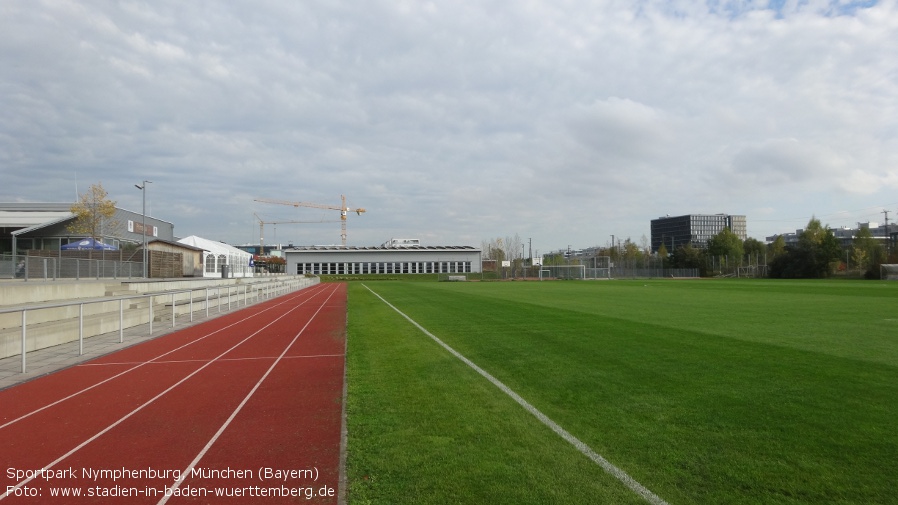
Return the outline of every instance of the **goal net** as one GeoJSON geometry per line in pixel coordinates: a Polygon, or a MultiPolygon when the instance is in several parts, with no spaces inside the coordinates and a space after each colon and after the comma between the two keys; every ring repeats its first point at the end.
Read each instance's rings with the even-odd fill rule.
{"type": "Polygon", "coordinates": [[[581,280],[586,278],[586,269],[585,265],[561,265],[545,266],[545,265],[540,268],[540,280],[551,279],[576,279],[581,280]]]}
{"type": "Polygon", "coordinates": [[[898,280],[898,264],[881,264],[881,280],[898,280]]]}
{"type": "Polygon", "coordinates": [[[587,267],[586,274],[587,278],[592,279],[611,279],[611,260],[610,256],[598,256],[593,258],[592,259],[592,267],[587,267]]]}

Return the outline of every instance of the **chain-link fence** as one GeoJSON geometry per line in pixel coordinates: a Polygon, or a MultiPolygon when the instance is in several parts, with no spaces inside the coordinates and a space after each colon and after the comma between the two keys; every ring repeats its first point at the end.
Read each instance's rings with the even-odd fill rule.
{"type": "Polygon", "coordinates": [[[54,257],[44,257],[24,255],[7,255],[0,255],[0,278],[30,280],[78,279],[103,278],[140,278],[143,274],[143,262],[113,260],[109,259],[93,259],[54,257]]]}
{"type": "Polygon", "coordinates": [[[639,268],[615,267],[611,269],[611,278],[621,279],[628,278],[689,278],[700,277],[700,273],[699,269],[691,268],[639,268]]]}
{"type": "Polygon", "coordinates": [[[533,271],[538,271],[539,278],[580,279],[616,279],[639,278],[691,278],[700,277],[700,270],[693,268],[677,268],[647,267],[643,268],[636,266],[618,266],[594,268],[582,265],[551,266],[533,267],[533,271]]]}

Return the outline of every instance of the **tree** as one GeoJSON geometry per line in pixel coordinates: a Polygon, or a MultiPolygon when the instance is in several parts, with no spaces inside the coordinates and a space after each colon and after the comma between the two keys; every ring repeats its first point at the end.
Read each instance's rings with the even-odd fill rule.
{"type": "Polygon", "coordinates": [[[785,239],[782,235],[778,235],[775,240],[768,245],[768,253],[770,258],[772,259],[784,253],[786,245],[785,243],[785,239]]]}
{"type": "Polygon", "coordinates": [[[658,257],[663,261],[667,261],[667,257],[671,255],[670,254],[667,250],[667,246],[663,244],[661,244],[658,248],[658,257]]]}
{"type": "Polygon", "coordinates": [[[279,273],[284,273],[286,269],[286,261],[283,257],[269,256],[258,256],[255,262],[255,269],[260,272],[279,273]]]}
{"type": "Polygon", "coordinates": [[[504,245],[505,255],[506,259],[513,259],[521,257],[524,255],[523,248],[523,241],[517,232],[513,237],[506,236],[503,243],[504,245]]]}
{"type": "Polygon", "coordinates": [[[857,267],[859,271],[864,272],[865,277],[870,278],[879,278],[879,265],[885,260],[885,254],[882,245],[875,240],[869,228],[861,228],[853,239],[851,259],[857,267]]]}
{"type": "Polygon", "coordinates": [[[497,238],[487,241],[482,241],[482,248],[484,256],[484,259],[497,261],[500,266],[501,262],[507,258],[502,238],[497,238]]]}
{"type": "Polygon", "coordinates": [[[811,277],[828,277],[835,269],[835,265],[841,262],[842,250],[839,241],[828,227],[824,227],[818,219],[812,218],[804,232],[799,236],[799,246],[808,249],[808,256],[811,261],[810,269],[811,277]]]}
{"type": "Polygon", "coordinates": [[[492,250],[491,243],[487,240],[481,240],[481,249],[483,257],[483,260],[490,260],[494,259],[492,255],[492,250]]]}
{"type": "Polygon", "coordinates": [[[722,256],[732,258],[733,264],[738,264],[743,256],[743,243],[736,234],[728,228],[725,228],[709,240],[708,245],[708,253],[712,256],[722,256]]]}
{"type": "Polygon", "coordinates": [[[88,236],[99,241],[104,235],[116,232],[120,223],[114,219],[116,211],[116,202],[109,199],[107,193],[100,182],[90,186],[87,192],[80,194],[77,202],[73,204],[70,210],[75,215],[75,219],[67,228],[70,233],[88,236]]]}
{"type": "Polygon", "coordinates": [[[543,256],[543,265],[549,266],[553,266],[564,265],[567,263],[564,255],[556,253],[551,253],[543,256]]]}
{"type": "Polygon", "coordinates": [[[635,264],[639,260],[640,254],[640,250],[638,246],[627,237],[623,245],[623,260],[628,261],[631,266],[635,264]]]}
{"type": "Polygon", "coordinates": [[[818,278],[827,277],[835,270],[835,266],[841,261],[842,250],[838,240],[830,229],[821,225],[820,221],[812,217],[806,228],[799,237],[798,243],[793,246],[786,246],[784,253],[775,257],[770,266],[770,277],[795,278],[818,278]]]}
{"type": "Polygon", "coordinates": [[[767,249],[765,244],[759,240],[752,238],[748,238],[744,241],[743,246],[744,254],[751,258],[755,258],[754,264],[758,264],[765,254],[767,249]]]}
{"type": "Polygon", "coordinates": [[[867,252],[864,248],[852,247],[851,260],[855,266],[859,271],[863,271],[867,268],[869,261],[869,257],[867,252]]]}
{"type": "Polygon", "coordinates": [[[691,268],[699,270],[699,275],[703,277],[708,276],[709,272],[708,269],[707,252],[703,249],[693,247],[690,242],[685,245],[678,247],[672,255],[670,263],[672,268],[691,268]]]}

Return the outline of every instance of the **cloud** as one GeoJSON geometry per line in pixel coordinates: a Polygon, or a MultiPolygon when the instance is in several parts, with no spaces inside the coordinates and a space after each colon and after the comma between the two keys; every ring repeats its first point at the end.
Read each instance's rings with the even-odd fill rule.
{"type": "Polygon", "coordinates": [[[575,111],[570,121],[570,128],[574,138],[579,142],[599,155],[622,162],[629,160],[640,162],[656,159],[670,148],[669,143],[673,136],[670,121],[660,112],[649,106],[626,99],[613,97],[606,100],[599,101],[575,111]]]}
{"type": "MultiPolygon", "coordinates": [[[[648,233],[649,220],[660,215],[695,212],[749,213],[755,208],[765,224],[758,236],[778,232],[776,216],[807,216],[818,202],[831,202],[833,209],[869,208],[869,202],[891,203],[898,184],[898,62],[890,53],[898,23],[896,3],[719,1],[559,2],[256,2],[202,3],[173,1],[100,3],[49,0],[38,2],[6,2],[0,10],[0,108],[1,200],[72,200],[74,179],[86,185],[97,180],[126,207],[140,204],[132,183],[153,179],[147,203],[159,218],[175,222],[177,234],[197,234],[237,243],[253,240],[254,212],[290,214],[252,202],[260,197],[338,204],[342,193],[370,211],[350,222],[350,242],[377,245],[393,235],[426,237],[444,244],[520,234],[542,241],[541,248],[596,245],[611,235],[638,237],[648,233]]],[[[334,243],[333,229],[296,226],[295,243],[334,243]]]]}
{"type": "Polygon", "coordinates": [[[734,155],[727,175],[736,183],[748,183],[756,187],[780,185],[786,184],[807,187],[823,182],[829,182],[837,179],[840,173],[844,174],[847,165],[838,154],[825,146],[803,143],[793,137],[784,139],[772,139],[740,148],[734,155]]]}

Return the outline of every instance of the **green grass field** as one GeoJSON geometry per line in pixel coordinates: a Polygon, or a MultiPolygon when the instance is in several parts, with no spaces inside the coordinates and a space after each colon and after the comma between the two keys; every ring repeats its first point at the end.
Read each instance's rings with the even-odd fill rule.
{"type": "Polygon", "coordinates": [[[490,383],[368,291],[373,290],[450,346],[504,383],[551,419],[669,504],[898,503],[898,283],[883,282],[734,280],[489,283],[356,282],[350,284],[348,340],[348,475],[350,504],[443,503],[646,503],[490,383]]]}

